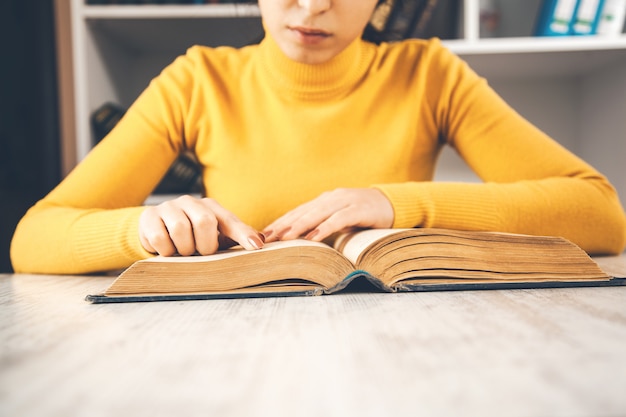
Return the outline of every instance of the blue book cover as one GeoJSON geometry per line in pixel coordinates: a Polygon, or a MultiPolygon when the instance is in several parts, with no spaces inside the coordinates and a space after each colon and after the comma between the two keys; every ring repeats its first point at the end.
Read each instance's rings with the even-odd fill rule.
{"type": "Polygon", "coordinates": [[[570,31],[572,35],[592,35],[597,33],[597,29],[605,0],[579,0],[572,23],[570,31]]]}
{"type": "Polygon", "coordinates": [[[535,36],[567,36],[571,34],[571,30],[578,4],[580,0],[544,0],[539,11],[535,31],[535,36]]]}

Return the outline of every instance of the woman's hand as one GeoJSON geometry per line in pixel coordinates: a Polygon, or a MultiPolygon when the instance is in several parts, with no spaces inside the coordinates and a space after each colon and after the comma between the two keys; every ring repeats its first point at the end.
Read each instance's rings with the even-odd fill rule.
{"type": "Polygon", "coordinates": [[[149,252],[165,256],[171,256],[177,254],[188,256],[197,253],[204,255],[215,253],[220,246],[224,247],[231,240],[248,250],[259,249],[263,246],[264,236],[250,226],[244,223],[214,200],[209,198],[199,199],[186,195],[145,209],[139,218],[139,235],[142,246],[149,252]]]}
{"type": "Polygon", "coordinates": [[[335,233],[352,227],[375,228],[388,228],[393,225],[394,213],[391,203],[382,192],[374,188],[340,188],[322,194],[318,197],[297,207],[284,215],[265,228],[263,232],[268,242],[270,241],[294,239],[304,235],[306,239],[320,241],[335,233]]]}

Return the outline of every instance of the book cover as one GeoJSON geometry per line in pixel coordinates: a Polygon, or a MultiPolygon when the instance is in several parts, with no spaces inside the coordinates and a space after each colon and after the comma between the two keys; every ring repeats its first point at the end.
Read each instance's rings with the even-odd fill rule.
{"type": "Polygon", "coordinates": [[[599,20],[596,31],[598,35],[602,35],[615,36],[620,35],[623,31],[626,18],[626,0],[605,0],[604,5],[600,14],[599,20]]]}
{"type": "Polygon", "coordinates": [[[597,28],[600,18],[605,0],[579,0],[575,12],[570,31],[572,35],[592,35],[597,33],[597,28]]]}
{"type": "Polygon", "coordinates": [[[535,36],[566,36],[570,35],[571,27],[576,11],[578,4],[578,0],[544,0],[540,7],[535,28],[535,36]]]}

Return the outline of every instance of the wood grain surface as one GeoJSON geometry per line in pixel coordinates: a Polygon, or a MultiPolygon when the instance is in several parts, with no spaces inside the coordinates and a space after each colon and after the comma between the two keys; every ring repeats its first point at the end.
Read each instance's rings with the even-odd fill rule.
{"type": "MultiPolygon", "coordinates": [[[[59,416],[530,416],[626,416],[626,287],[390,294],[356,292],[318,297],[278,298],[94,305],[83,301],[86,294],[101,292],[111,283],[112,277],[4,275],[0,277],[0,417],[59,416]]],[[[625,273],[624,256],[599,260],[604,269],[625,273]]]]}

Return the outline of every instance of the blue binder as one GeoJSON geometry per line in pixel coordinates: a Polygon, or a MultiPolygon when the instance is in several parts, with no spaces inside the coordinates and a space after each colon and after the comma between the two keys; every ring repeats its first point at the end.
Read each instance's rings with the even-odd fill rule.
{"type": "Polygon", "coordinates": [[[579,0],[544,0],[539,11],[535,31],[535,36],[567,36],[571,34],[572,23],[576,13],[579,0]]]}
{"type": "Polygon", "coordinates": [[[604,4],[605,0],[578,0],[578,3],[570,31],[572,35],[592,35],[597,33],[597,29],[604,4]]]}

